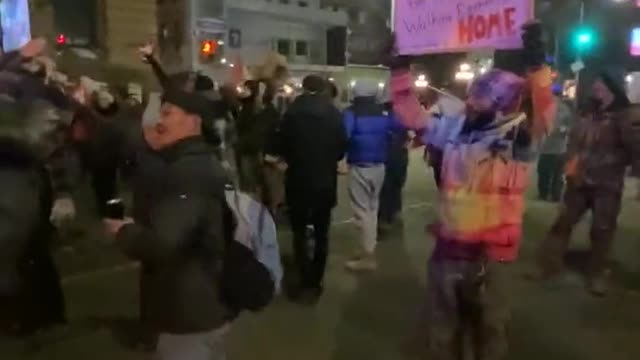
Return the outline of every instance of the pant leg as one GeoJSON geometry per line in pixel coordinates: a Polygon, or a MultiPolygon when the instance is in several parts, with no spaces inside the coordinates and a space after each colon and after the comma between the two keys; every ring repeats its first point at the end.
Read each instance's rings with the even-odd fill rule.
{"type": "Polygon", "coordinates": [[[275,167],[277,166],[271,164],[267,164],[264,169],[265,190],[265,197],[268,202],[267,204],[274,215],[279,206],[283,204],[285,198],[284,193],[284,173],[275,167]]]}
{"type": "Polygon", "coordinates": [[[309,204],[302,200],[293,198],[288,204],[292,233],[293,231],[293,244],[294,256],[300,280],[303,284],[309,281],[309,274],[310,262],[308,249],[307,228],[309,221],[309,215],[310,211],[309,204]]]}
{"type": "Polygon", "coordinates": [[[351,202],[353,210],[362,232],[362,246],[364,251],[369,254],[374,254],[377,241],[377,227],[380,190],[384,181],[384,165],[366,168],[354,166],[351,170],[349,192],[351,202]]]}
{"type": "Polygon", "coordinates": [[[398,214],[402,211],[402,199],[403,189],[406,182],[408,162],[408,154],[406,150],[403,150],[403,154],[399,154],[390,161],[386,166],[385,175],[383,186],[381,191],[380,200],[379,220],[389,223],[393,222],[398,214]]]}
{"type": "Polygon", "coordinates": [[[550,188],[550,192],[551,200],[556,201],[560,201],[561,199],[565,184],[564,179],[564,154],[553,154],[553,162],[551,172],[550,188]]]}
{"type": "Polygon", "coordinates": [[[508,349],[507,328],[511,316],[510,301],[510,282],[511,284],[510,264],[490,262],[485,267],[485,273],[481,284],[478,288],[476,301],[478,305],[478,309],[477,316],[474,320],[473,333],[473,339],[475,359],[484,360],[499,360],[505,358],[508,349]]]}
{"type": "Polygon", "coordinates": [[[548,199],[551,194],[552,169],[553,167],[553,155],[547,154],[541,154],[538,161],[537,174],[538,172],[538,194],[541,199],[548,199]]]}
{"type": "Polygon", "coordinates": [[[428,350],[431,360],[463,360],[463,343],[459,300],[458,295],[458,288],[461,275],[456,267],[455,262],[444,260],[435,260],[431,258],[428,264],[426,303],[425,317],[427,326],[428,350]]]}
{"type": "Polygon", "coordinates": [[[101,216],[106,215],[106,203],[117,196],[117,168],[116,164],[109,164],[111,165],[97,167],[93,169],[91,175],[92,181],[92,185],[95,196],[98,211],[101,216]]]}
{"type": "Polygon", "coordinates": [[[314,251],[314,257],[311,262],[311,272],[309,282],[309,287],[318,287],[322,284],[325,272],[329,250],[329,234],[331,219],[332,205],[330,201],[318,201],[312,210],[311,220],[314,227],[315,242],[314,251]]]}
{"type": "Polygon", "coordinates": [[[240,186],[240,190],[253,194],[257,194],[261,183],[262,174],[261,157],[256,154],[241,154],[239,158],[240,186]]]}
{"type": "Polygon", "coordinates": [[[621,208],[622,192],[614,191],[607,189],[596,189],[594,195],[592,221],[590,234],[591,240],[591,253],[589,267],[588,271],[590,276],[600,276],[606,269],[615,236],[618,218],[621,208]]]}
{"type": "Polygon", "coordinates": [[[394,191],[393,176],[394,178],[393,169],[391,166],[387,166],[385,178],[380,195],[380,203],[378,217],[379,221],[386,223],[393,223],[394,201],[394,191]]]}
{"type": "Polygon", "coordinates": [[[591,195],[588,188],[578,187],[575,184],[569,183],[566,190],[560,212],[549,233],[541,245],[538,255],[538,262],[540,267],[545,273],[552,274],[560,271],[563,267],[563,256],[567,250],[573,229],[582,218],[591,205],[591,195]]]}
{"type": "Polygon", "coordinates": [[[228,329],[224,328],[205,333],[200,333],[179,335],[167,334],[160,334],[155,356],[155,360],[225,360],[224,343],[224,335],[228,329]]]}

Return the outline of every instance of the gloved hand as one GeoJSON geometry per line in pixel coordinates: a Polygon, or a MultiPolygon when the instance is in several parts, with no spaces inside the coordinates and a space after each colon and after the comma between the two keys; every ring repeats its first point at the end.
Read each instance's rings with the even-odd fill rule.
{"type": "Polygon", "coordinates": [[[543,33],[542,24],[538,21],[533,21],[526,24],[522,27],[523,31],[522,35],[523,47],[523,59],[527,67],[532,68],[536,68],[542,66],[545,62],[546,59],[545,44],[543,40],[543,33]]]}
{"type": "Polygon", "coordinates": [[[65,221],[74,220],[76,213],[75,205],[73,199],[69,197],[63,197],[55,200],[51,213],[50,218],[51,222],[57,225],[65,221]]]}

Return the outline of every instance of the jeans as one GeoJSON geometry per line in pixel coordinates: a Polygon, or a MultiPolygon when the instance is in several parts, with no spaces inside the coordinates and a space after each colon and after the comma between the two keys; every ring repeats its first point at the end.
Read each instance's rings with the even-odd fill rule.
{"type": "Polygon", "coordinates": [[[545,200],[560,201],[562,195],[564,184],[563,173],[564,159],[564,155],[560,154],[542,154],[539,159],[538,166],[538,189],[540,198],[545,200]]]}
{"type": "Polygon", "coordinates": [[[160,334],[154,360],[225,360],[224,343],[224,336],[228,330],[228,324],[221,328],[208,332],[178,335],[168,334],[160,334]]]}
{"type": "Polygon", "coordinates": [[[361,167],[356,165],[351,168],[350,175],[349,194],[352,207],[357,221],[362,231],[362,246],[364,251],[368,254],[374,254],[377,243],[379,200],[379,198],[385,176],[385,165],[374,165],[370,167],[361,167]]]}

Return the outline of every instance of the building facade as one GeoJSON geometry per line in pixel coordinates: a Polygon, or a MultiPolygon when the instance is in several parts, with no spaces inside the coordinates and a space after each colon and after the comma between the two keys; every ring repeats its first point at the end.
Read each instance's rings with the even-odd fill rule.
{"type": "Polygon", "coordinates": [[[339,9],[322,7],[319,0],[178,0],[160,2],[157,9],[158,19],[158,36],[163,62],[172,68],[192,68],[218,78],[223,78],[230,68],[242,64],[250,68],[260,63],[267,53],[274,51],[286,57],[294,74],[342,71],[345,65],[331,61],[334,55],[332,36],[338,29],[342,29],[343,39],[346,34],[347,14],[339,9]]]}

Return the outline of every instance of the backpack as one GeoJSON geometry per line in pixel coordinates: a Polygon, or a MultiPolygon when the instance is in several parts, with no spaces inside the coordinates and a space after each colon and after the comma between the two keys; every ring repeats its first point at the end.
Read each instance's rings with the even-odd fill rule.
{"type": "Polygon", "coordinates": [[[227,208],[227,214],[232,217],[234,226],[226,244],[222,273],[221,285],[223,301],[228,306],[237,311],[248,310],[256,312],[265,308],[280,290],[283,271],[281,263],[275,222],[265,207],[247,194],[239,192],[232,186],[225,187],[225,197],[227,208]]]}

